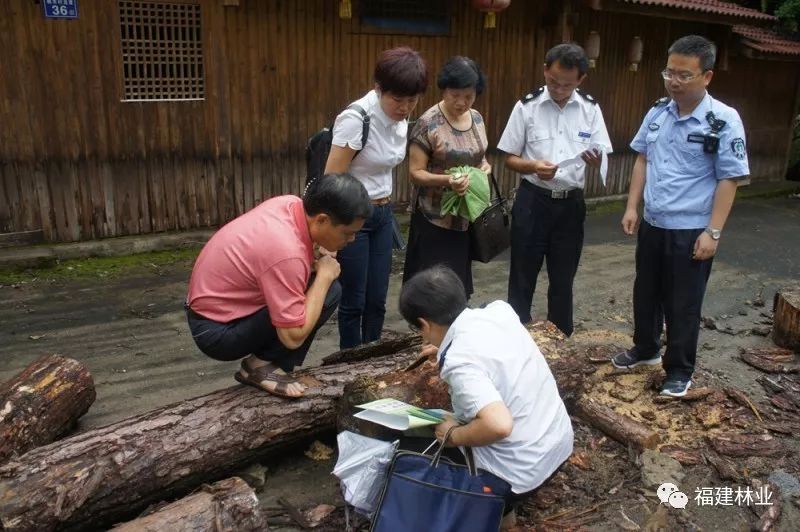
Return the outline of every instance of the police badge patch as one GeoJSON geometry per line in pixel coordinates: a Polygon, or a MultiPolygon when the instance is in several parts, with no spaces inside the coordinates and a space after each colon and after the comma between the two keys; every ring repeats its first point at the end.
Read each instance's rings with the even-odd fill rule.
{"type": "Polygon", "coordinates": [[[731,148],[735,157],[740,160],[744,160],[746,156],[745,143],[742,138],[736,138],[731,141],[731,148]]]}
{"type": "Polygon", "coordinates": [[[649,130],[654,131],[658,130],[660,127],[658,123],[653,122],[648,125],[649,130]]]}

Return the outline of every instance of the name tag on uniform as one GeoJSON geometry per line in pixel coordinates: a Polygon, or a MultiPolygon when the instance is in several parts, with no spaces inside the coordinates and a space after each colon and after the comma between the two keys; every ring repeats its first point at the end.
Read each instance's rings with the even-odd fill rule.
{"type": "Polygon", "coordinates": [[[591,133],[587,132],[579,132],[578,135],[579,137],[584,138],[591,138],[591,133]]]}

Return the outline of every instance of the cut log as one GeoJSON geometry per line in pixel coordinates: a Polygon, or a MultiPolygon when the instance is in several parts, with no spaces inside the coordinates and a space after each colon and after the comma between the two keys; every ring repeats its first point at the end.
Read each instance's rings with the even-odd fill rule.
{"type": "Polygon", "coordinates": [[[439,378],[438,364],[434,360],[429,360],[409,371],[404,369],[376,377],[362,376],[346,386],[339,402],[337,418],[337,431],[347,430],[373,438],[385,440],[394,440],[397,436],[397,432],[377,424],[356,418],[352,414],[358,411],[357,405],[384,398],[392,398],[416,405],[423,405],[427,408],[440,408],[451,411],[450,399],[446,383],[439,378]]]}
{"type": "Polygon", "coordinates": [[[611,408],[601,404],[589,398],[583,397],[575,403],[576,414],[583,420],[626,446],[631,445],[638,450],[647,449],[655,449],[660,440],[659,435],[643,424],[624,415],[618,413],[611,408]]]}
{"type": "Polygon", "coordinates": [[[310,387],[303,398],[290,400],[275,397],[250,387],[236,386],[155,410],[30,451],[0,467],[0,527],[4,532],[65,529],[95,528],[130,519],[152,502],[181,496],[205,480],[221,478],[273,450],[334,428],[336,416],[335,404],[345,385],[360,376],[380,375],[406,366],[416,355],[412,353],[374,359],[365,362],[321,367],[299,373],[300,380],[310,387]]]}
{"type": "Polygon", "coordinates": [[[774,316],[773,335],[773,339],[776,344],[796,351],[800,351],[800,288],[784,289],[780,290],[775,294],[773,310],[774,316]]]}
{"type": "Polygon", "coordinates": [[[757,456],[773,457],[785,455],[786,450],[780,441],[767,434],[745,434],[732,433],[728,434],[719,434],[708,438],[713,448],[720,454],[728,456],[744,457],[757,456]]]}
{"type": "Polygon", "coordinates": [[[419,350],[419,348],[422,344],[422,337],[418,334],[402,334],[391,331],[385,331],[381,340],[362,345],[354,348],[346,349],[336,352],[322,359],[322,366],[347,362],[356,362],[393,354],[411,349],[419,350]]]}
{"type": "Polygon", "coordinates": [[[200,491],[165,506],[143,517],[116,526],[112,529],[117,532],[213,532],[224,531],[259,532],[268,530],[267,521],[261,510],[258,499],[252,489],[241,479],[234,477],[209,485],[203,485],[200,491]]]}
{"type": "Polygon", "coordinates": [[[38,359],[13,378],[0,386],[0,464],[15,454],[19,455],[35,447],[49,443],[68,432],[94,401],[96,396],[93,380],[86,366],[75,360],[57,355],[48,355],[38,359]]]}

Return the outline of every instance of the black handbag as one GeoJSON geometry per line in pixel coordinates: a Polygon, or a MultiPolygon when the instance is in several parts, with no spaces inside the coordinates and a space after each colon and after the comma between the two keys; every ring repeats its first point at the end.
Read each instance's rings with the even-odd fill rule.
{"type": "Polygon", "coordinates": [[[487,263],[510,246],[510,219],[507,201],[501,194],[496,180],[493,174],[489,174],[496,197],[492,200],[490,190],[490,204],[474,222],[469,226],[470,240],[470,259],[487,263]]]}

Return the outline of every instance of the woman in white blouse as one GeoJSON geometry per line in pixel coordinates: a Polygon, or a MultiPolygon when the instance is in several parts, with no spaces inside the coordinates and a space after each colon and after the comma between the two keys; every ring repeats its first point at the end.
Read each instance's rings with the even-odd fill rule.
{"type": "Polygon", "coordinates": [[[408,132],[408,118],[428,84],[427,67],[419,53],[407,47],[398,47],[381,53],[374,72],[375,88],[338,115],[334,124],[332,145],[324,174],[348,172],[361,181],[367,189],[373,205],[373,213],[356,236],[356,240],[339,252],[337,258],[341,265],[340,282],[343,290],[338,317],[341,348],[348,348],[379,339],[383,327],[392,256],[392,170],[405,158],[408,132]],[[370,120],[367,142],[362,146],[363,116],[354,106],[362,108],[370,120]]]}

